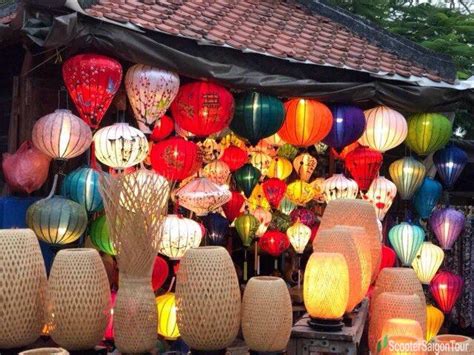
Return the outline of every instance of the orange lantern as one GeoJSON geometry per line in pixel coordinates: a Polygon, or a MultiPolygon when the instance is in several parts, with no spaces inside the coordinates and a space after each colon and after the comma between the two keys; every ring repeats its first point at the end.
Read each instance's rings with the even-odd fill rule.
{"type": "Polygon", "coordinates": [[[426,310],[427,314],[426,331],[425,341],[429,341],[438,334],[439,330],[440,330],[445,318],[443,312],[434,306],[432,305],[427,305],[426,310]]]}

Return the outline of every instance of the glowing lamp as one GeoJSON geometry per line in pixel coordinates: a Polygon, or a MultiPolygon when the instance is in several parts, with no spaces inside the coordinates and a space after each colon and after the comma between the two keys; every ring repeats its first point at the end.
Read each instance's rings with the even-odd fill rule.
{"type": "Polygon", "coordinates": [[[286,143],[278,134],[279,133],[276,133],[272,135],[271,136],[264,139],[265,142],[273,146],[279,147],[286,143]]]}
{"type": "Polygon", "coordinates": [[[298,205],[304,205],[313,199],[315,192],[310,184],[302,180],[296,180],[288,185],[286,193],[287,197],[292,201],[298,205]]]}
{"type": "Polygon", "coordinates": [[[272,230],[264,233],[262,237],[259,240],[259,245],[262,250],[267,253],[274,257],[278,257],[290,246],[290,242],[286,234],[282,232],[276,230],[272,230]]]}
{"type": "Polygon", "coordinates": [[[155,122],[152,132],[150,136],[150,140],[154,142],[157,142],[167,138],[173,131],[174,129],[174,121],[169,116],[165,115],[164,115],[156,121],[155,122]]]}
{"type": "Polygon", "coordinates": [[[446,314],[450,313],[461,294],[464,282],[462,277],[459,276],[447,271],[442,271],[435,276],[432,280],[429,287],[431,293],[437,304],[442,311],[446,314]]]}
{"type": "Polygon", "coordinates": [[[464,228],[465,222],[465,217],[463,213],[452,208],[444,208],[442,209],[438,209],[433,212],[430,218],[429,223],[441,247],[445,250],[450,250],[457,239],[461,232],[464,228]]]}
{"type": "Polygon", "coordinates": [[[448,189],[452,188],[456,182],[468,161],[468,157],[466,153],[461,149],[453,145],[450,145],[436,152],[433,156],[433,161],[441,180],[448,189]]]}
{"type": "Polygon", "coordinates": [[[287,232],[286,232],[290,242],[293,247],[298,254],[303,254],[306,246],[310,240],[311,234],[311,228],[302,223],[298,221],[288,228],[287,232]]]}
{"type": "Polygon", "coordinates": [[[271,212],[261,207],[257,207],[252,213],[257,219],[260,223],[257,231],[256,234],[257,237],[261,237],[267,230],[272,219],[272,215],[271,212]]]}
{"type": "Polygon", "coordinates": [[[252,191],[257,184],[261,176],[261,174],[259,170],[251,164],[245,164],[240,168],[233,174],[236,184],[239,190],[242,191],[247,198],[251,196],[252,191]]]}
{"type": "Polygon", "coordinates": [[[229,201],[222,205],[222,209],[223,209],[225,215],[230,222],[231,224],[242,212],[242,208],[244,204],[245,200],[244,196],[239,192],[235,191],[231,191],[231,197],[229,201]]]}
{"type": "Polygon", "coordinates": [[[360,190],[364,191],[368,190],[373,180],[377,177],[380,168],[383,162],[383,158],[382,154],[374,150],[364,147],[359,147],[349,153],[345,159],[345,166],[359,186],[360,190]]]}
{"type": "Polygon", "coordinates": [[[258,230],[260,223],[256,217],[251,214],[244,214],[236,218],[234,222],[235,227],[237,232],[241,239],[244,247],[249,247],[258,230]]]}
{"type": "Polygon", "coordinates": [[[166,294],[156,297],[156,303],[158,320],[158,324],[157,333],[163,337],[168,340],[176,340],[180,335],[177,322],[176,311],[176,303],[175,294],[171,292],[166,293],[166,294]]]}
{"type": "Polygon", "coordinates": [[[424,156],[436,151],[447,144],[452,134],[452,124],[446,116],[436,113],[420,113],[410,116],[408,119],[408,134],[405,143],[407,146],[418,154],[424,156]]]}
{"type": "Polygon", "coordinates": [[[424,242],[421,247],[417,255],[412,264],[412,266],[416,273],[420,281],[424,284],[429,284],[435,275],[442,263],[444,258],[444,254],[443,250],[439,247],[435,245],[430,242],[424,242]]]}
{"type": "Polygon", "coordinates": [[[227,184],[229,179],[230,173],[230,169],[227,164],[220,160],[216,160],[209,163],[203,168],[202,173],[203,176],[206,177],[213,182],[219,185],[227,184]]]}
{"type": "Polygon", "coordinates": [[[397,318],[391,318],[384,321],[382,329],[382,338],[386,337],[401,336],[411,336],[419,340],[424,340],[423,331],[420,324],[415,320],[411,319],[397,318]]]}
{"type": "Polygon", "coordinates": [[[279,211],[286,215],[290,215],[292,211],[296,209],[297,205],[291,200],[287,197],[284,197],[281,202],[279,206],[279,211]]]}
{"type": "Polygon", "coordinates": [[[442,311],[432,305],[427,305],[426,312],[427,310],[427,319],[426,332],[425,339],[427,342],[432,340],[432,338],[436,336],[441,328],[444,322],[445,317],[442,311]]]}
{"type": "Polygon", "coordinates": [[[205,163],[209,163],[217,159],[221,158],[221,157],[223,153],[223,148],[221,144],[219,143],[214,139],[210,138],[206,138],[204,141],[200,142],[197,143],[203,160],[205,163]]]}
{"type": "Polygon", "coordinates": [[[367,192],[363,196],[363,198],[369,201],[375,208],[377,216],[381,222],[390,208],[397,193],[396,185],[381,175],[373,180],[367,192]]]}
{"type": "Polygon", "coordinates": [[[200,244],[202,237],[202,230],[200,224],[190,219],[171,214],[164,218],[162,229],[162,237],[159,250],[160,253],[168,257],[172,260],[179,260],[189,248],[197,248],[200,244]]]}
{"type": "Polygon", "coordinates": [[[404,266],[410,266],[415,258],[423,243],[425,236],[425,232],[421,227],[404,222],[391,228],[389,232],[389,239],[391,244],[396,252],[398,257],[404,266]]]}
{"type": "Polygon", "coordinates": [[[364,112],[359,108],[355,106],[343,105],[335,105],[330,108],[333,116],[333,125],[328,135],[323,140],[324,143],[338,151],[342,150],[346,146],[356,141],[363,133],[365,129],[366,123],[364,112]]]}
{"type": "Polygon", "coordinates": [[[155,258],[153,266],[152,275],[152,287],[155,292],[159,290],[163,285],[167,278],[169,274],[169,268],[168,263],[165,259],[158,255],[155,258]]]}
{"type": "Polygon", "coordinates": [[[293,162],[293,166],[295,170],[301,179],[307,182],[310,178],[317,166],[317,159],[311,155],[307,153],[302,153],[304,154],[299,155],[295,158],[293,162]]]}
{"type": "Polygon", "coordinates": [[[99,191],[99,180],[100,174],[97,170],[89,168],[80,168],[68,174],[63,181],[61,188],[61,194],[65,197],[77,202],[85,208],[87,212],[95,212],[103,209],[103,205],[102,198],[99,191]]]}
{"type": "Polygon", "coordinates": [[[102,215],[94,220],[91,224],[90,229],[90,239],[92,243],[96,248],[105,253],[109,255],[116,255],[116,251],[114,247],[113,241],[111,240],[105,215],[102,215]]]}
{"type": "Polygon", "coordinates": [[[232,172],[237,170],[245,164],[248,160],[248,156],[247,152],[243,149],[237,146],[232,145],[224,149],[221,159],[220,159],[227,164],[232,172]]]}
{"type": "Polygon", "coordinates": [[[257,184],[254,188],[250,196],[247,201],[247,205],[249,208],[251,212],[253,212],[257,209],[259,208],[263,208],[264,210],[268,210],[272,209],[270,204],[266,198],[263,189],[262,184],[257,184]]]}
{"type": "Polygon", "coordinates": [[[278,157],[274,157],[269,167],[267,174],[268,177],[273,178],[277,178],[281,180],[284,180],[291,175],[293,168],[291,162],[287,159],[283,157],[277,156],[278,157]]]}
{"type": "Polygon", "coordinates": [[[394,250],[384,245],[382,245],[382,254],[380,266],[380,271],[384,268],[389,268],[394,267],[396,260],[396,254],[394,250]]]}
{"type": "Polygon", "coordinates": [[[282,199],[284,198],[286,191],[287,187],[286,183],[281,180],[277,178],[270,178],[263,182],[261,186],[264,194],[266,198],[270,204],[273,208],[278,208],[282,199]]]}
{"type": "Polygon", "coordinates": [[[418,189],[415,193],[413,199],[414,206],[420,217],[424,218],[428,218],[431,214],[434,208],[438,202],[442,194],[442,185],[437,181],[428,176],[424,178],[422,183],[418,189]]]}
{"type": "Polygon", "coordinates": [[[358,186],[356,181],[347,178],[342,174],[335,174],[331,177],[326,179],[323,184],[324,192],[324,197],[327,202],[338,199],[356,199],[358,192],[358,186]]]}
{"type": "Polygon", "coordinates": [[[114,314],[114,310],[116,299],[117,292],[114,290],[111,291],[110,308],[110,314],[105,332],[104,337],[105,340],[109,341],[113,341],[114,339],[114,330],[113,326],[114,322],[113,323],[114,314]]]}
{"type": "Polygon", "coordinates": [[[206,234],[209,241],[210,245],[216,245],[225,246],[227,243],[227,239],[229,232],[229,221],[221,215],[217,213],[210,213],[203,218],[203,222],[206,228],[207,232],[206,234]]]}
{"type": "Polygon", "coordinates": [[[262,176],[265,176],[268,172],[268,170],[272,161],[272,157],[269,155],[263,152],[259,151],[255,151],[250,153],[250,163],[259,170],[262,176]]]}
{"type": "Polygon", "coordinates": [[[389,167],[389,172],[391,177],[397,188],[398,193],[403,200],[409,200],[421,185],[425,176],[426,170],[425,166],[420,162],[411,157],[407,157],[394,161],[389,167]]]}

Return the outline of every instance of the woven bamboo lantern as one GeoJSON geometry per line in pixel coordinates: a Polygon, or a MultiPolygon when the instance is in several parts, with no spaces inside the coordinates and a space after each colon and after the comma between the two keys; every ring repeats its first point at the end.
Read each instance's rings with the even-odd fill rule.
{"type": "Polygon", "coordinates": [[[172,260],[177,260],[181,259],[187,250],[191,248],[196,248],[200,245],[203,234],[200,224],[191,219],[172,214],[165,217],[161,232],[161,241],[159,251],[162,254],[167,256],[172,260]]]}
{"type": "Polygon", "coordinates": [[[426,170],[425,166],[420,162],[411,157],[407,157],[394,161],[389,167],[389,172],[391,177],[397,188],[398,193],[403,200],[407,200],[411,199],[416,190],[420,187],[425,176],[426,170]]]}
{"type": "Polygon", "coordinates": [[[176,340],[180,335],[179,330],[177,325],[176,312],[176,304],[175,293],[169,292],[156,298],[156,302],[158,318],[158,327],[157,331],[159,335],[163,336],[166,340],[176,340]]]}
{"type": "Polygon", "coordinates": [[[44,294],[47,281],[43,258],[36,236],[31,229],[1,229],[0,234],[0,281],[0,292],[2,300],[0,330],[0,348],[5,349],[21,347],[34,342],[41,334],[43,323],[43,308],[44,294]]]}
{"type": "Polygon", "coordinates": [[[110,296],[109,284],[105,268],[97,251],[93,249],[83,248],[61,250],[56,256],[50,274],[47,295],[47,317],[52,326],[50,333],[53,340],[61,346],[69,350],[82,350],[91,349],[101,341],[108,322],[108,315],[110,296]]]}
{"type": "Polygon", "coordinates": [[[224,248],[215,246],[190,249],[181,260],[179,271],[177,272],[176,297],[178,326],[183,340],[193,349],[203,351],[210,351],[223,349],[230,345],[236,337],[240,327],[241,305],[240,290],[238,280],[233,263],[228,253],[224,248]]]}
{"type": "Polygon", "coordinates": [[[440,351],[435,354],[442,355],[472,355],[474,351],[474,342],[472,338],[465,336],[461,335],[447,334],[435,336],[432,340],[433,343],[439,346],[444,346],[445,349],[449,347],[449,350],[440,351]]]}
{"type": "Polygon", "coordinates": [[[443,250],[439,247],[435,245],[430,242],[424,242],[412,264],[412,266],[422,284],[429,284],[435,275],[442,263],[444,258],[444,254],[443,250]]]}
{"type": "Polygon", "coordinates": [[[427,320],[425,340],[427,341],[431,341],[431,339],[437,335],[443,324],[445,318],[443,312],[434,306],[432,305],[427,305],[426,312],[427,310],[427,320]]]}
{"type": "Polygon", "coordinates": [[[325,180],[323,185],[324,191],[324,195],[326,202],[338,199],[356,199],[358,192],[358,185],[354,180],[347,178],[342,174],[334,174],[333,176],[325,180]]]}
{"type": "Polygon", "coordinates": [[[415,320],[411,319],[397,318],[392,318],[386,320],[383,325],[381,338],[387,337],[400,336],[411,336],[419,340],[423,340],[424,336],[422,335],[424,334],[420,324],[415,320]]]}

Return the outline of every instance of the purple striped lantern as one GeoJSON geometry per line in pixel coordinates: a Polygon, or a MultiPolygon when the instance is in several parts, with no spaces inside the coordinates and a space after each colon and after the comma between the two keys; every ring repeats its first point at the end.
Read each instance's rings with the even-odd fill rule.
{"type": "Polygon", "coordinates": [[[432,229],[442,249],[447,250],[451,249],[454,243],[457,239],[464,227],[465,223],[465,217],[463,213],[456,210],[448,207],[449,208],[438,209],[433,212],[430,218],[429,222],[432,229]]]}

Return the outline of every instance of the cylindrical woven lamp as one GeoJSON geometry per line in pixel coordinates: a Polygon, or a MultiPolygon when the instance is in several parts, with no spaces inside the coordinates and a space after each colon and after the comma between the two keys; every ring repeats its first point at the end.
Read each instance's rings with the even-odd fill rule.
{"type": "Polygon", "coordinates": [[[69,350],[84,350],[93,348],[101,341],[108,322],[108,310],[110,306],[110,292],[108,280],[104,265],[97,251],[93,249],[79,248],[61,250],[56,256],[50,274],[47,295],[47,309],[48,323],[52,324],[50,335],[57,344],[69,350]]]}
{"type": "Polygon", "coordinates": [[[0,233],[0,281],[1,309],[0,336],[0,348],[4,349],[21,347],[34,342],[41,334],[43,323],[44,294],[46,285],[46,273],[43,259],[37,238],[31,229],[2,229],[0,233]]]}
{"type": "Polygon", "coordinates": [[[434,336],[436,336],[441,328],[445,318],[443,312],[434,306],[432,305],[427,305],[427,323],[425,339],[426,341],[430,341],[434,336]]]}
{"type": "Polygon", "coordinates": [[[24,351],[19,353],[19,355],[69,355],[69,353],[67,350],[60,348],[37,348],[39,349],[35,349],[24,351]]]}
{"type": "Polygon", "coordinates": [[[266,276],[252,277],[247,283],[243,297],[242,306],[242,331],[246,343],[252,351],[267,352],[279,352],[285,350],[290,337],[292,324],[292,312],[291,299],[286,285],[282,278],[266,276]]]}
{"type": "Polygon", "coordinates": [[[444,258],[444,254],[443,250],[439,247],[435,245],[430,242],[424,242],[412,264],[412,266],[416,273],[420,281],[424,284],[429,284],[435,275],[442,263],[444,258]]]}
{"type": "Polygon", "coordinates": [[[440,351],[435,353],[431,353],[430,355],[472,355],[474,351],[474,340],[466,336],[461,335],[447,334],[435,336],[432,340],[432,342],[437,345],[442,346],[447,350],[440,351]]]}
{"type": "Polygon", "coordinates": [[[423,340],[424,334],[420,324],[415,320],[411,319],[397,318],[392,318],[386,320],[383,325],[382,332],[382,338],[386,337],[399,336],[411,336],[419,340],[423,340]]]}
{"type": "Polygon", "coordinates": [[[238,280],[232,260],[224,247],[211,246],[189,249],[181,260],[179,271],[177,272],[176,297],[178,326],[183,340],[193,349],[205,353],[223,349],[230,345],[236,337],[240,327],[241,305],[240,290],[238,280]]]}

